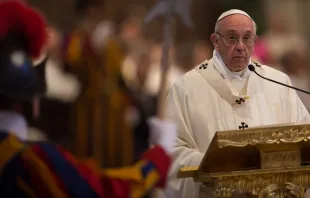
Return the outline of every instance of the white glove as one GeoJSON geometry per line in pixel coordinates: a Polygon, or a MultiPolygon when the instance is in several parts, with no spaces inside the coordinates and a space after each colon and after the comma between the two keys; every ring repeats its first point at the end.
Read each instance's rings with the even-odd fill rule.
{"type": "Polygon", "coordinates": [[[150,140],[149,140],[152,145],[160,145],[166,152],[170,154],[172,152],[174,141],[175,143],[176,137],[176,126],[174,123],[166,121],[161,120],[155,117],[153,117],[149,119],[148,122],[150,129],[150,140]]]}

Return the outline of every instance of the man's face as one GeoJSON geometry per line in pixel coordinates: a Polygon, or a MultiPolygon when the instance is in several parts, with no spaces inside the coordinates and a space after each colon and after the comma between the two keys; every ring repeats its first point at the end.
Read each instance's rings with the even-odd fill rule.
{"type": "Polygon", "coordinates": [[[130,45],[136,42],[140,39],[141,35],[142,28],[141,23],[141,19],[136,17],[129,17],[122,25],[121,30],[121,34],[122,38],[126,43],[130,45]]]}
{"type": "Polygon", "coordinates": [[[211,35],[211,39],[213,43],[214,47],[220,54],[224,62],[229,69],[233,71],[240,71],[246,68],[249,62],[250,57],[251,57],[254,50],[254,44],[257,39],[255,32],[254,25],[253,21],[249,18],[243,15],[239,14],[231,15],[223,19],[219,22],[218,31],[211,35]]]}
{"type": "Polygon", "coordinates": [[[60,32],[58,32],[55,28],[51,27],[47,29],[48,33],[48,38],[47,47],[46,45],[47,50],[51,52],[54,52],[58,51],[61,46],[61,36],[60,32]]]}

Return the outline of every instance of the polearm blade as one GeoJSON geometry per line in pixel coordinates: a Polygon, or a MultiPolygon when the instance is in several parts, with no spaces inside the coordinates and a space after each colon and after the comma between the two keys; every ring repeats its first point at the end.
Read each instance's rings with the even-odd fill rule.
{"type": "Polygon", "coordinates": [[[169,7],[169,2],[163,1],[161,1],[157,3],[151,10],[145,18],[145,23],[149,23],[154,19],[160,16],[161,15],[165,16],[168,12],[169,14],[170,5],[169,7]]]}
{"type": "MultiPolygon", "coordinates": [[[[167,85],[169,65],[169,51],[171,47],[173,42],[172,27],[173,17],[176,15],[180,15],[182,22],[189,27],[193,27],[190,18],[190,4],[191,0],[160,0],[151,10],[148,14],[145,19],[145,23],[148,23],[160,16],[165,16],[164,29],[164,37],[162,54],[161,63],[161,70],[162,68],[161,77],[161,82],[158,95],[157,108],[157,115],[159,119],[164,119],[166,103],[166,97],[167,85]]],[[[152,193],[152,197],[156,198],[156,191],[152,193]]]]}
{"type": "Polygon", "coordinates": [[[145,18],[145,23],[148,23],[160,16],[165,16],[169,14],[175,15],[179,15],[180,16],[182,21],[187,27],[191,28],[192,24],[190,14],[191,4],[191,0],[159,0],[159,1],[151,10],[147,15],[145,18]]]}
{"type": "Polygon", "coordinates": [[[159,90],[158,97],[157,115],[160,119],[164,119],[165,111],[165,104],[167,87],[169,64],[169,51],[173,43],[172,28],[173,17],[176,15],[180,16],[183,23],[188,27],[193,27],[190,18],[190,8],[191,0],[160,0],[151,10],[145,19],[145,22],[148,23],[154,19],[160,16],[165,16],[164,29],[163,35],[164,34],[163,48],[161,62],[161,70],[162,68],[161,77],[161,82],[159,90]]]}

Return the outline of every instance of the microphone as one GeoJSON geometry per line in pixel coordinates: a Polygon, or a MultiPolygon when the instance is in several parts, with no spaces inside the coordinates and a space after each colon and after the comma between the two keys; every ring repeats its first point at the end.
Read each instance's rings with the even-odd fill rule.
{"type": "Polygon", "coordinates": [[[304,90],[291,86],[290,86],[286,84],[284,84],[280,82],[267,78],[261,75],[255,71],[255,68],[251,63],[248,67],[249,70],[253,72],[260,77],[266,80],[270,81],[274,83],[279,84],[286,87],[291,88],[304,93],[309,94],[310,94],[310,92],[304,90]]]}

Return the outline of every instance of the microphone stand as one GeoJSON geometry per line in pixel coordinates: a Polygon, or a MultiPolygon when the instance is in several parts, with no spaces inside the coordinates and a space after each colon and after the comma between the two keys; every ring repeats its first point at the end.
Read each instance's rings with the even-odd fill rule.
{"type": "Polygon", "coordinates": [[[254,72],[255,74],[264,79],[270,81],[274,83],[279,84],[286,87],[291,88],[296,90],[310,95],[310,92],[308,91],[303,90],[292,86],[290,86],[286,84],[270,79],[263,76],[256,72],[255,68],[254,66],[250,64],[248,67],[250,71],[254,72]]]}

